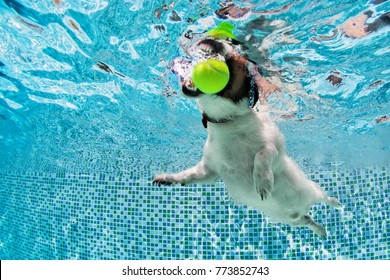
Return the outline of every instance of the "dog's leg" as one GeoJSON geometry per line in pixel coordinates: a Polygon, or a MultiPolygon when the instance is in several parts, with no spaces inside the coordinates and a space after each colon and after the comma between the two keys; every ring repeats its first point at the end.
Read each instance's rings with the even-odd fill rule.
{"type": "Polygon", "coordinates": [[[330,197],[326,196],[324,200],[324,204],[325,203],[333,207],[338,208],[342,208],[342,205],[337,198],[333,197],[330,197]]]}
{"type": "Polygon", "coordinates": [[[303,227],[306,226],[320,237],[325,237],[326,235],[326,229],[322,226],[314,221],[309,215],[305,215],[297,218],[289,223],[293,226],[303,227]]]}
{"type": "Polygon", "coordinates": [[[337,198],[328,196],[326,192],[316,183],[312,181],[311,182],[313,185],[318,191],[318,195],[317,196],[318,198],[316,202],[320,203],[321,202],[329,205],[335,208],[342,208],[343,206],[337,198]]]}
{"type": "Polygon", "coordinates": [[[196,183],[213,184],[219,178],[218,175],[209,168],[202,161],[193,167],[176,174],[163,174],[157,175],[154,179],[152,183],[154,184],[158,184],[159,186],[163,185],[180,184],[182,185],[196,183]]]}
{"type": "Polygon", "coordinates": [[[322,226],[314,221],[310,216],[306,215],[301,218],[304,225],[305,225],[320,237],[325,237],[326,235],[326,229],[322,226]]]}
{"type": "Polygon", "coordinates": [[[267,195],[271,192],[274,182],[274,175],[272,171],[272,164],[273,160],[278,156],[278,152],[275,146],[269,143],[256,153],[254,163],[254,168],[253,172],[254,184],[255,189],[260,195],[262,200],[266,199],[267,195]]]}

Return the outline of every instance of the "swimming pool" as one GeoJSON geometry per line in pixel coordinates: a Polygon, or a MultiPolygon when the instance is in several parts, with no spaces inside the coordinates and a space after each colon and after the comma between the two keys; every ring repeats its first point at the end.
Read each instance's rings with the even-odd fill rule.
{"type": "Polygon", "coordinates": [[[389,1],[235,1],[233,5],[207,1],[146,1],[136,0],[54,1],[0,0],[0,39],[0,259],[390,259],[390,246],[389,89],[389,1]],[[271,113],[285,135],[288,151],[313,180],[317,182],[330,194],[339,198],[345,208],[338,210],[316,204],[311,214],[328,229],[327,239],[318,239],[307,229],[272,223],[259,212],[236,204],[227,196],[222,181],[213,186],[159,187],[150,185],[153,175],[162,171],[178,171],[199,161],[206,136],[196,104],[180,95],[177,82],[168,69],[169,62],[181,54],[186,36],[212,28],[222,21],[230,21],[235,27],[237,39],[245,44],[250,58],[261,64],[266,77],[283,89],[281,93],[271,94],[268,99],[271,113]]]}

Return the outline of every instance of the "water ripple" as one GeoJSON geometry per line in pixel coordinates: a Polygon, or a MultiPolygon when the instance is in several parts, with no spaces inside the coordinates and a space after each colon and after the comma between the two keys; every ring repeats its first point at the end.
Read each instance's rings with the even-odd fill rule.
{"type": "MultiPolygon", "coordinates": [[[[350,146],[344,134],[355,135],[378,133],[389,125],[389,114],[386,110],[390,99],[388,62],[389,58],[389,26],[381,19],[389,9],[389,1],[377,4],[360,1],[274,1],[252,1],[250,5],[244,1],[237,1],[232,8],[221,7],[222,3],[196,2],[189,6],[188,1],[164,2],[87,0],[77,1],[47,0],[43,1],[3,0],[0,4],[0,112],[6,120],[13,119],[19,130],[36,129],[43,132],[48,116],[41,111],[49,111],[60,118],[69,119],[68,110],[80,114],[70,120],[77,127],[98,126],[102,119],[110,119],[110,123],[116,123],[118,132],[129,127],[117,123],[117,119],[138,125],[129,135],[129,141],[134,157],[144,150],[168,150],[171,158],[178,158],[175,154],[176,144],[185,150],[189,137],[193,137],[201,144],[205,134],[192,128],[200,126],[199,113],[194,102],[181,97],[179,86],[169,73],[168,63],[176,57],[185,55],[183,48],[191,42],[185,36],[206,30],[225,20],[230,20],[235,26],[237,39],[243,42],[243,48],[250,58],[258,62],[269,82],[283,90],[279,93],[271,94],[268,99],[269,109],[276,120],[285,128],[286,138],[297,153],[308,132],[315,131],[321,143],[327,143],[328,152],[323,155],[303,155],[309,162],[314,158],[332,158],[332,141],[346,148],[350,146]],[[357,36],[352,28],[370,27],[370,32],[357,36]],[[92,115],[101,116],[92,122],[78,123],[92,115]],[[180,134],[177,128],[179,123],[182,129],[180,134]],[[35,124],[25,121],[35,119],[35,124]]],[[[103,146],[108,150],[114,147],[108,135],[103,146]]],[[[46,134],[56,137],[57,130],[53,128],[46,134]]],[[[87,154],[96,154],[95,147],[91,146],[87,154]]],[[[150,155],[164,161],[165,155],[150,155]]],[[[124,143],[112,134],[115,143],[124,143]]],[[[63,144],[70,139],[64,134],[63,144]]],[[[11,135],[17,142],[18,134],[11,135]]],[[[60,147],[50,147],[56,151],[60,147]]]]}

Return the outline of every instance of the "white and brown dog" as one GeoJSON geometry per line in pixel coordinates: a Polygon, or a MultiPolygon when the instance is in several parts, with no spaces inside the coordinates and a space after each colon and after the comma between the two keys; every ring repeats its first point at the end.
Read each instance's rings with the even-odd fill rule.
{"type": "Polygon", "coordinates": [[[153,183],[159,185],[204,183],[209,184],[215,183],[219,179],[223,180],[229,194],[237,203],[244,204],[262,211],[274,221],[286,223],[295,226],[306,226],[321,237],[326,235],[326,229],[317,223],[307,214],[314,204],[323,202],[334,207],[341,207],[339,201],[335,197],[330,197],[314,182],[308,179],[293,160],[287,155],[283,136],[266,111],[257,112],[252,108],[258,99],[261,77],[255,64],[242,56],[230,41],[206,37],[196,42],[188,53],[195,55],[201,54],[207,57],[222,56],[227,63],[230,73],[230,79],[228,84],[223,90],[216,94],[204,94],[193,85],[190,75],[179,75],[191,71],[193,64],[190,60],[182,59],[173,60],[172,66],[173,72],[178,75],[185,96],[196,98],[200,109],[203,114],[203,124],[208,130],[208,137],[203,150],[203,156],[200,162],[195,166],[176,174],[160,174],[154,178],[153,183]]]}

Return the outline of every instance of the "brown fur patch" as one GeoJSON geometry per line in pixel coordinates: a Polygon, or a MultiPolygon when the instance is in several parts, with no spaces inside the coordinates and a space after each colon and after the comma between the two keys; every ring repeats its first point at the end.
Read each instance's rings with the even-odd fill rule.
{"type": "Polygon", "coordinates": [[[226,62],[229,68],[230,74],[230,79],[228,84],[225,89],[218,94],[219,95],[230,99],[236,103],[244,99],[245,98],[249,98],[249,94],[251,85],[251,77],[249,77],[247,66],[248,61],[244,57],[235,55],[226,60],[226,62]]]}

